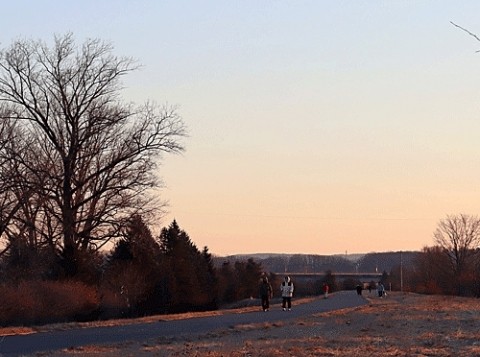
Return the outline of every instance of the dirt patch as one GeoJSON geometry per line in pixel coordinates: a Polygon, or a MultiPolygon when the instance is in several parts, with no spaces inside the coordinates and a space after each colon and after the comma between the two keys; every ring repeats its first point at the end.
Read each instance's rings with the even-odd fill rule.
{"type": "Polygon", "coordinates": [[[246,324],[185,340],[179,339],[158,339],[134,343],[128,342],[107,347],[99,347],[91,346],[68,350],[58,351],[54,356],[76,355],[89,356],[139,356],[143,355],[168,356],[234,356],[373,356],[480,356],[480,299],[393,293],[386,298],[368,297],[369,304],[365,306],[324,313],[320,313],[285,324],[281,323],[246,324]]]}

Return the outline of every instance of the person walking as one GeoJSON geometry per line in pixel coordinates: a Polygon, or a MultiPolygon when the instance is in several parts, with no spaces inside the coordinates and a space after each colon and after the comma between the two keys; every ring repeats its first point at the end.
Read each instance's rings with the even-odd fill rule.
{"type": "Polygon", "coordinates": [[[281,284],[280,288],[282,296],[282,305],[283,311],[289,310],[290,312],[291,308],[291,300],[293,296],[294,289],[294,285],[289,276],[286,276],[281,284]]]}
{"type": "Polygon", "coordinates": [[[380,282],[379,281],[377,289],[378,295],[379,297],[383,297],[385,293],[385,289],[383,284],[380,282]]]}
{"type": "Polygon", "coordinates": [[[270,299],[272,298],[273,294],[273,290],[271,285],[268,280],[268,276],[264,276],[261,280],[259,289],[259,293],[261,300],[262,308],[265,312],[269,310],[270,299]]]}
{"type": "Polygon", "coordinates": [[[324,283],[323,287],[324,297],[326,299],[328,298],[329,288],[328,284],[324,283]]]}

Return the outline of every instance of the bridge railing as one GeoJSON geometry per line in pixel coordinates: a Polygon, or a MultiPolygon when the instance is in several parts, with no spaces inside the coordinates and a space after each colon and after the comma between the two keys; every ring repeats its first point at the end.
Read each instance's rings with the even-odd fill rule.
{"type": "MultiPolygon", "coordinates": [[[[384,274],[376,272],[375,272],[334,272],[330,273],[334,276],[339,277],[363,277],[367,276],[376,277],[380,277],[384,274]]],[[[324,272],[318,273],[314,272],[308,273],[288,272],[284,272],[278,273],[276,272],[272,274],[274,274],[280,276],[287,276],[287,275],[291,277],[321,277],[326,275],[326,273],[324,272]]]]}

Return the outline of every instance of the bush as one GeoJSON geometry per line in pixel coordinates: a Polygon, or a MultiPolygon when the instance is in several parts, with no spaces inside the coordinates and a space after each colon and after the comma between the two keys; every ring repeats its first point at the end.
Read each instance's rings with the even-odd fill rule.
{"type": "Polygon", "coordinates": [[[99,305],[99,300],[96,288],[77,281],[24,281],[15,286],[11,285],[6,285],[0,286],[0,323],[2,326],[13,325],[25,325],[72,321],[87,320],[95,318],[99,305]]]}

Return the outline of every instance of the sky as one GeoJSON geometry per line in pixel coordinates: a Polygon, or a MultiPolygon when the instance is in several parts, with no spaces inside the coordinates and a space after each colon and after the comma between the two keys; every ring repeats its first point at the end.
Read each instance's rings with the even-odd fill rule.
{"type": "Polygon", "coordinates": [[[158,221],[157,231],[175,220],[201,250],[205,246],[215,255],[270,253],[339,254],[415,250],[434,245],[433,233],[439,221],[448,215],[464,213],[477,216],[480,212],[480,52],[480,42],[450,23],[454,23],[480,35],[480,2],[476,1],[253,1],[218,1],[48,0],[38,1],[17,0],[2,3],[0,46],[4,48],[20,37],[51,41],[54,35],[72,32],[79,44],[88,38],[99,38],[113,44],[115,55],[134,57],[142,67],[125,78],[124,100],[139,103],[151,100],[176,106],[188,129],[184,154],[163,157],[159,171],[165,185],[160,196],[169,202],[168,213],[158,221]]]}

